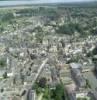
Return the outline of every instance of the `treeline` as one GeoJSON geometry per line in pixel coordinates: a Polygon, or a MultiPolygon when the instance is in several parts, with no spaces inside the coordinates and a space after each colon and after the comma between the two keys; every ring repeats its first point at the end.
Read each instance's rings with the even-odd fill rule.
{"type": "Polygon", "coordinates": [[[4,13],[0,14],[0,21],[5,22],[5,21],[9,21],[14,18],[14,16],[12,12],[7,12],[9,13],[4,13]]]}
{"type": "Polygon", "coordinates": [[[84,27],[80,24],[78,23],[68,23],[70,24],[65,24],[61,26],[59,26],[59,27],[56,31],[56,33],[61,34],[73,35],[77,33],[81,35],[82,36],[93,35],[97,35],[97,28],[89,27],[90,26],[84,27]]]}
{"type": "Polygon", "coordinates": [[[13,23],[11,23],[14,18],[14,16],[12,12],[7,12],[5,13],[1,13],[0,16],[0,33],[1,33],[5,30],[7,23],[11,24],[13,23]]]}
{"type": "Polygon", "coordinates": [[[16,14],[21,14],[21,16],[26,16],[24,15],[30,16],[34,16],[32,15],[39,16],[37,15],[44,16],[57,16],[58,15],[56,10],[52,8],[41,7],[37,8],[34,8],[22,9],[18,11],[17,9],[16,14]]]}
{"type": "Polygon", "coordinates": [[[82,35],[84,35],[84,29],[80,24],[76,23],[68,23],[70,24],[65,24],[59,27],[58,30],[55,31],[58,33],[70,35],[74,35],[75,32],[77,32],[81,34],[82,35]]]}
{"type": "Polygon", "coordinates": [[[5,13],[7,14],[3,14],[1,20],[4,21],[8,21],[14,18],[13,13],[5,13]]]}

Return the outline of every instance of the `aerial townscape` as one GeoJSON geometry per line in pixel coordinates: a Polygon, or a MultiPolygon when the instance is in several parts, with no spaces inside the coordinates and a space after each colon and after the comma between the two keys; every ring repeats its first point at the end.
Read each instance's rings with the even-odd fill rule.
{"type": "Polygon", "coordinates": [[[97,2],[87,2],[83,3],[72,3],[37,4],[30,5],[8,6],[1,6],[0,9],[0,100],[97,100],[97,2]]]}

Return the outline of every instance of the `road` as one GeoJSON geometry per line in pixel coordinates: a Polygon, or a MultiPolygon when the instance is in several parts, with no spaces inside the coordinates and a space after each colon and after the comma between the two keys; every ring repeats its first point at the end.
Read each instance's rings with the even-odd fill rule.
{"type": "MultiPolygon", "coordinates": [[[[47,64],[48,58],[46,58],[42,63],[37,72],[37,73],[34,78],[32,82],[32,84],[27,84],[25,87],[25,88],[27,92],[26,91],[26,96],[27,100],[29,100],[28,97],[29,99],[28,95],[29,97],[29,92],[32,88],[32,87],[36,81],[42,70],[45,66],[46,62],[47,64]]],[[[42,99],[42,94],[39,99],[40,100],[42,99]]]]}
{"type": "Polygon", "coordinates": [[[34,79],[33,78],[32,87],[40,74],[42,70],[45,66],[46,62],[47,64],[48,58],[46,58],[43,62],[38,70],[36,75],[34,79]]]}

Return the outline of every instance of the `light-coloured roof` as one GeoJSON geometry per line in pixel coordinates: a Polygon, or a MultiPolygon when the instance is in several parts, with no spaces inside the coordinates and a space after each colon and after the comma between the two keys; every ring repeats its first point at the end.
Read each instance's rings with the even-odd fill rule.
{"type": "Polygon", "coordinates": [[[79,63],[71,63],[70,66],[72,68],[81,68],[82,65],[79,63]]]}

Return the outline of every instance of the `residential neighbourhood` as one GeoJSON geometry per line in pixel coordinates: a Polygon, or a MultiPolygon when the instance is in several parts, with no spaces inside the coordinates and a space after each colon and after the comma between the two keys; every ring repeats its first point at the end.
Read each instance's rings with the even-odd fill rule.
{"type": "Polygon", "coordinates": [[[97,7],[94,6],[94,4],[88,3],[88,6],[85,5],[81,4],[58,4],[36,5],[24,6],[0,7],[0,100],[97,100],[97,7]]]}

